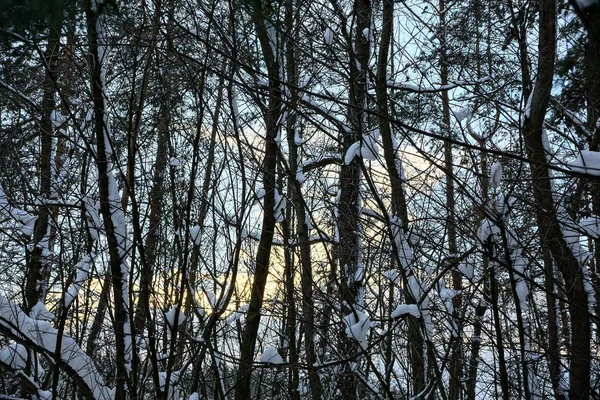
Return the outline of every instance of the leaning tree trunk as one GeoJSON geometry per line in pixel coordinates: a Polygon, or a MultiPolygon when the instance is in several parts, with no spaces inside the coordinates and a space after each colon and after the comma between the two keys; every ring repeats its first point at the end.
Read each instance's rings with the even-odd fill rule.
{"type": "Polygon", "coordinates": [[[569,398],[574,399],[588,399],[590,391],[590,322],[588,312],[588,298],[585,290],[582,267],[564,238],[554,202],[543,140],[543,123],[551,93],[556,51],[556,4],[554,0],[541,0],[539,7],[540,11],[539,32],[539,54],[536,82],[529,100],[529,115],[525,115],[523,134],[531,171],[536,213],[542,247],[549,250],[566,283],[565,288],[569,303],[569,309],[571,316],[571,360],[569,372],[570,389],[569,398]]]}

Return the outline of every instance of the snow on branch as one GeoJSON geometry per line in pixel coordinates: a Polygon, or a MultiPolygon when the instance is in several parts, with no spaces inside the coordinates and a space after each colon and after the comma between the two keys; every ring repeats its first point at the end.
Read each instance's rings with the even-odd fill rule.
{"type": "Polygon", "coordinates": [[[11,206],[1,184],[0,185],[0,213],[6,217],[14,220],[18,222],[22,225],[21,229],[24,235],[29,236],[33,233],[35,224],[37,217],[30,214],[28,212],[11,206]]]}
{"type": "Polygon", "coordinates": [[[403,83],[391,81],[387,83],[388,88],[393,89],[415,93],[436,93],[451,90],[459,87],[466,86],[471,86],[481,84],[492,79],[489,77],[485,77],[475,81],[461,81],[450,84],[443,85],[423,86],[413,84],[409,83],[403,83]]]}
{"type": "Polygon", "coordinates": [[[586,150],[582,150],[576,160],[568,164],[571,170],[573,171],[595,176],[600,176],[600,152],[590,151],[586,150]]]}
{"type": "MultiPolygon", "coordinates": [[[[57,346],[58,331],[48,322],[33,319],[26,315],[17,305],[0,295],[0,330],[16,342],[43,354],[50,360],[56,360],[55,353],[57,346]]],[[[111,392],[105,385],[92,360],[78,345],[70,336],[62,335],[61,340],[60,367],[66,372],[73,377],[75,382],[83,392],[95,399],[112,399],[111,392]]]]}

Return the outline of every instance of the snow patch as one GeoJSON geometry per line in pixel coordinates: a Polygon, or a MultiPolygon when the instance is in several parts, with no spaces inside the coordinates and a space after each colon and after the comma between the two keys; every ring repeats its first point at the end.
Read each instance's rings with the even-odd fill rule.
{"type": "Polygon", "coordinates": [[[195,244],[199,246],[201,243],[201,231],[200,226],[196,225],[193,226],[189,228],[189,229],[191,237],[195,244]]]}
{"type": "Polygon", "coordinates": [[[585,218],[580,221],[579,226],[583,231],[587,235],[595,239],[600,239],[600,218],[597,216],[591,216],[585,218]]]}
{"type": "Polygon", "coordinates": [[[58,111],[54,110],[53,110],[50,117],[52,124],[55,129],[60,127],[61,126],[66,122],[67,118],[58,111]]]}
{"type": "Polygon", "coordinates": [[[324,39],[325,43],[329,46],[332,45],[334,38],[334,32],[328,27],[327,27],[324,32],[324,39]]]}
{"type": "Polygon", "coordinates": [[[421,318],[421,314],[417,305],[415,304],[399,304],[393,312],[392,311],[391,317],[394,319],[399,317],[405,315],[409,314],[417,318],[421,318]]]}
{"type": "Polygon", "coordinates": [[[500,187],[502,179],[503,168],[501,163],[497,161],[491,166],[489,185],[491,189],[496,189],[500,187]]]}
{"type": "Polygon", "coordinates": [[[75,267],[77,274],[75,279],[65,295],[64,300],[64,304],[65,308],[69,308],[72,302],[77,296],[87,278],[91,265],[96,254],[92,253],[89,255],[84,257],[75,267]]]}
{"type": "Polygon", "coordinates": [[[48,311],[46,307],[42,301],[40,300],[34,306],[31,311],[31,317],[34,319],[44,321],[52,321],[55,317],[55,316],[52,312],[48,311]]]}
{"type": "Polygon", "coordinates": [[[596,176],[600,176],[600,152],[586,150],[582,150],[576,160],[568,164],[571,170],[574,171],[596,176]]]}
{"type": "Polygon", "coordinates": [[[346,326],[345,332],[348,338],[352,338],[356,340],[363,350],[366,350],[367,346],[367,335],[371,324],[369,316],[365,313],[361,312],[357,310],[355,313],[351,313],[345,316],[343,320],[346,326]]]}
{"type": "Polygon", "coordinates": [[[237,311],[232,314],[226,319],[226,323],[230,325],[232,325],[235,321],[240,320],[246,315],[249,306],[246,304],[247,305],[242,305],[237,311]]]}
{"type": "Polygon", "coordinates": [[[286,201],[285,196],[281,195],[277,189],[275,189],[275,199],[274,214],[277,223],[280,223],[284,221],[285,215],[286,201]]]}
{"type": "MultiPolygon", "coordinates": [[[[54,355],[57,343],[58,331],[47,322],[33,319],[29,317],[16,305],[0,295],[0,325],[13,336],[19,338],[40,348],[49,355],[54,355]]],[[[79,377],[81,382],[88,387],[94,399],[108,400],[112,397],[101,376],[96,369],[92,360],[77,344],[73,339],[66,335],[61,336],[61,350],[60,359],[79,377]]]]}
{"type": "Polygon", "coordinates": [[[454,115],[455,117],[458,121],[462,121],[466,119],[470,119],[472,115],[473,110],[473,106],[469,104],[469,106],[454,111],[454,115]]]}
{"type": "Polygon", "coordinates": [[[360,151],[361,146],[360,142],[356,142],[349,147],[345,155],[344,159],[344,163],[345,165],[349,165],[360,151]]]}
{"type": "Polygon", "coordinates": [[[260,357],[260,361],[264,363],[268,363],[277,365],[283,363],[283,359],[282,358],[279,354],[276,348],[272,346],[267,346],[264,351],[260,357]]]}
{"type": "Polygon", "coordinates": [[[26,348],[21,344],[16,343],[12,343],[0,350],[0,362],[8,366],[12,369],[16,371],[25,369],[28,357],[26,348]]]}
{"type": "Polygon", "coordinates": [[[397,270],[393,269],[392,270],[388,270],[382,273],[383,276],[388,279],[393,283],[397,283],[400,281],[401,277],[397,270]]]}
{"type": "Polygon", "coordinates": [[[377,143],[377,135],[365,135],[363,137],[362,144],[360,150],[360,155],[365,159],[373,161],[377,159],[377,156],[379,152],[379,147],[377,143]]]}
{"type": "Polygon", "coordinates": [[[181,326],[184,322],[186,318],[184,314],[180,309],[178,314],[178,312],[179,307],[178,304],[174,304],[171,308],[170,310],[165,313],[165,318],[167,322],[167,323],[170,327],[174,327],[175,325],[176,313],[177,315],[177,326],[181,326]]]}
{"type": "Polygon", "coordinates": [[[471,280],[474,278],[474,267],[472,264],[462,263],[458,266],[459,271],[468,279],[471,280]]]}

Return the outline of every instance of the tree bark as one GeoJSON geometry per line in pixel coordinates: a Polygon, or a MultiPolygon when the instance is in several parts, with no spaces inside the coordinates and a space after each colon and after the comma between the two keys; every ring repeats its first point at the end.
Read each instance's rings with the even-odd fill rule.
{"type": "Polygon", "coordinates": [[[265,287],[269,271],[270,256],[276,221],[274,213],[275,201],[276,173],[276,166],[278,146],[275,140],[279,126],[279,119],[281,111],[281,93],[279,71],[279,61],[274,51],[266,25],[266,17],[262,2],[258,0],[253,0],[251,4],[252,8],[252,19],[267,67],[269,76],[269,92],[268,108],[265,115],[266,129],[265,155],[262,168],[263,184],[265,192],[264,201],[264,210],[261,233],[258,250],[256,257],[256,265],[251,292],[251,297],[247,312],[247,318],[240,351],[240,361],[235,388],[235,396],[236,400],[248,399],[252,398],[251,382],[256,339],[261,317],[260,311],[262,307],[265,287]]]}
{"type": "Polygon", "coordinates": [[[554,71],[554,61],[556,53],[556,3],[552,0],[540,0],[539,41],[539,56],[537,70],[537,78],[529,101],[530,113],[524,117],[523,134],[531,171],[536,213],[542,247],[549,250],[566,283],[566,294],[570,302],[569,309],[571,316],[571,359],[569,375],[570,387],[569,398],[574,399],[588,399],[590,391],[590,325],[587,294],[585,290],[581,265],[566,242],[561,229],[561,225],[554,201],[542,135],[543,124],[550,96],[554,71]]]}
{"type": "Polygon", "coordinates": [[[50,218],[52,211],[51,207],[45,203],[51,199],[52,189],[51,191],[53,173],[52,169],[53,123],[51,115],[55,108],[56,82],[59,64],[59,55],[61,32],[63,21],[63,7],[58,7],[48,16],[48,44],[42,60],[45,72],[43,87],[43,95],[41,108],[40,131],[41,152],[38,160],[40,177],[40,196],[42,200],[42,204],[39,209],[39,214],[34,226],[33,241],[34,247],[27,253],[27,271],[25,287],[25,302],[24,312],[29,313],[39,300],[43,302],[47,291],[48,279],[50,275],[50,267],[45,252],[52,251],[49,240],[44,243],[44,239],[50,235],[50,218]]]}
{"type": "Polygon", "coordinates": [[[286,42],[286,62],[287,80],[290,96],[287,124],[289,159],[289,167],[290,171],[289,178],[290,192],[296,217],[296,233],[298,237],[299,248],[300,274],[302,297],[302,329],[305,335],[304,346],[310,390],[313,400],[321,400],[321,382],[315,366],[317,359],[315,349],[315,324],[313,290],[313,278],[311,260],[311,250],[309,240],[309,235],[305,205],[302,195],[301,184],[296,176],[299,171],[300,162],[299,145],[296,141],[296,137],[300,137],[300,129],[297,123],[297,109],[299,101],[297,88],[298,84],[298,61],[299,53],[297,48],[298,34],[297,22],[294,17],[296,4],[295,0],[286,0],[286,25],[289,33],[286,42]]]}
{"type": "MultiPolygon", "coordinates": [[[[381,39],[379,49],[376,82],[376,87],[379,127],[382,139],[385,163],[390,182],[391,194],[391,207],[393,215],[400,218],[404,232],[408,231],[408,212],[406,198],[401,173],[401,168],[390,122],[390,116],[388,104],[387,81],[388,76],[387,71],[390,45],[393,33],[393,0],[383,0],[383,13],[381,39]]],[[[412,369],[411,379],[414,393],[420,393],[425,387],[425,372],[424,341],[421,331],[421,322],[413,316],[407,316],[409,356],[412,369]]],[[[416,299],[405,293],[408,303],[414,303],[416,299]]],[[[397,268],[403,268],[399,264],[397,268]]]]}
{"type": "MultiPolygon", "coordinates": [[[[336,246],[336,254],[340,274],[339,281],[342,303],[342,315],[354,314],[362,308],[361,301],[362,280],[356,278],[356,273],[360,259],[359,190],[361,171],[359,157],[354,157],[349,164],[342,165],[340,173],[340,197],[338,205],[338,222],[339,242],[336,246]]],[[[370,47],[371,0],[355,0],[353,9],[356,20],[353,48],[350,52],[349,63],[349,82],[348,117],[350,125],[350,132],[343,134],[342,143],[342,154],[346,154],[348,150],[354,143],[363,141],[363,136],[367,131],[365,110],[367,98],[367,76],[370,47]]],[[[358,379],[354,365],[357,361],[353,360],[344,363],[338,382],[338,387],[344,399],[353,399],[357,397],[358,379]]],[[[345,357],[354,357],[361,349],[354,338],[348,338],[342,329],[341,336],[341,354],[345,357]]]]}
{"type": "MultiPolygon", "coordinates": [[[[449,390],[448,395],[449,400],[459,400],[462,384],[462,368],[463,364],[462,347],[462,323],[459,318],[462,305],[462,276],[458,268],[452,268],[452,287],[457,293],[452,300],[453,308],[452,323],[457,331],[452,333],[451,341],[449,390]]],[[[447,140],[444,144],[444,163],[446,182],[446,226],[449,260],[454,259],[458,254],[455,209],[455,195],[454,180],[453,145],[447,140]]],[[[439,0],[440,40],[440,53],[439,57],[440,75],[440,82],[443,87],[448,84],[448,59],[446,39],[446,15],[447,11],[445,0],[439,0]]],[[[448,91],[442,91],[441,95],[442,105],[442,128],[447,136],[451,136],[450,122],[450,108],[448,91]]]]}
{"type": "Polygon", "coordinates": [[[108,245],[115,312],[113,321],[116,345],[116,360],[117,370],[115,399],[125,399],[129,387],[131,393],[135,393],[135,389],[131,387],[127,366],[126,353],[132,349],[126,349],[126,326],[129,320],[127,304],[128,300],[123,291],[124,286],[128,284],[122,267],[127,261],[122,253],[123,250],[119,242],[126,238],[117,238],[116,227],[112,217],[116,207],[120,207],[120,203],[115,205],[114,192],[112,195],[108,176],[114,172],[109,170],[110,161],[106,149],[110,148],[108,127],[105,122],[106,117],[103,75],[99,47],[100,36],[97,27],[101,25],[100,16],[89,2],[86,8],[90,63],[92,70],[91,82],[94,108],[94,127],[97,150],[97,164],[99,180],[99,189],[101,209],[108,245]]]}

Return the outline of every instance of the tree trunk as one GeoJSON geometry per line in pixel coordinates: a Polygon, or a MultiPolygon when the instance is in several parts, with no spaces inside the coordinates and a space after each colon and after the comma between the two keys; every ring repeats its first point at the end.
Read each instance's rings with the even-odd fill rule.
{"type": "MultiPolygon", "coordinates": [[[[56,82],[59,63],[59,53],[61,33],[63,21],[63,9],[60,7],[52,11],[48,18],[48,44],[42,60],[45,73],[43,88],[43,95],[41,108],[40,129],[41,152],[39,157],[40,189],[40,197],[46,201],[51,199],[52,189],[51,190],[53,173],[52,169],[53,123],[51,115],[55,109],[56,82]]],[[[51,251],[49,238],[50,232],[50,226],[51,206],[42,202],[37,219],[34,226],[33,241],[34,245],[32,249],[27,255],[27,271],[25,287],[25,297],[24,312],[29,313],[39,300],[44,302],[50,273],[50,266],[48,262],[46,252],[51,251]]]]}
{"type": "Polygon", "coordinates": [[[271,250],[276,220],[274,213],[275,201],[276,173],[276,166],[278,146],[275,140],[279,127],[279,119],[281,111],[281,94],[279,68],[279,61],[272,45],[265,21],[267,20],[260,0],[253,0],[252,5],[252,19],[267,67],[269,76],[269,92],[268,109],[265,116],[266,121],[266,137],[264,161],[262,168],[263,184],[265,193],[264,200],[264,210],[261,233],[258,250],[256,257],[256,264],[250,302],[248,307],[246,324],[240,349],[240,361],[235,388],[235,400],[252,399],[252,390],[251,381],[256,340],[261,317],[260,311],[262,307],[265,287],[268,276],[271,250]]]}
{"type": "MultiPolygon", "coordinates": [[[[389,50],[393,33],[393,0],[383,0],[383,14],[381,38],[379,49],[376,85],[376,91],[380,133],[382,138],[385,163],[390,182],[391,192],[391,207],[393,215],[400,218],[403,231],[407,232],[408,222],[408,213],[406,199],[402,179],[402,173],[395,139],[391,128],[388,102],[387,83],[388,79],[387,68],[389,56],[389,50]]],[[[421,392],[425,387],[424,340],[421,331],[421,322],[413,316],[407,316],[408,330],[408,339],[410,363],[412,370],[412,385],[414,394],[421,392]]],[[[412,296],[405,293],[408,303],[414,303],[412,296]]],[[[397,265],[400,269],[404,267],[397,265]]]]}
{"type": "Polygon", "coordinates": [[[588,399],[590,390],[590,322],[588,314],[588,301],[583,279],[582,267],[564,238],[554,202],[543,140],[543,125],[552,86],[556,48],[556,3],[552,0],[540,0],[539,43],[539,56],[537,70],[537,77],[530,101],[530,113],[524,117],[523,134],[531,171],[537,219],[542,247],[549,250],[566,283],[566,294],[570,302],[569,309],[571,316],[571,360],[569,373],[570,387],[569,398],[574,399],[588,399]]]}
{"type": "MultiPolygon", "coordinates": [[[[459,400],[462,383],[463,358],[462,353],[462,323],[459,317],[461,313],[462,301],[462,276],[458,268],[452,268],[452,287],[457,293],[452,300],[453,306],[453,314],[450,318],[455,330],[452,334],[449,373],[450,371],[448,399],[453,400],[459,400]]],[[[446,225],[449,260],[453,260],[458,254],[455,212],[455,202],[453,148],[452,143],[447,140],[444,144],[444,164],[446,180],[446,225]]],[[[446,37],[446,7],[445,0],[439,0],[440,38],[440,82],[442,87],[448,84],[448,67],[446,37]]],[[[452,133],[450,127],[450,108],[448,91],[442,91],[441,95],[442,105],[442,122],[445,135],[450,137],[452,133]]]]}
{"type": "MultiPolygon", "coordinates": [[[[359,208],[360,196],[359,191],[361,171],[359,157],[354,157],[349,164],[342,165],[340,175],[340,197],[338,205],[338,222],[339,242],[336,246],[336,256],[338,263],[340,275],[338,281],[340,286],[343,316],[354,314],[363,307],[361,303],[362,293],[362,279],[357,279],[356,274],[360,260],[360,241],[359,208]]],[[[348,115],[351,131],[343,135],[342,142],[342,153],[346,154],[349,148],[356,142],[363,143],[363,136],[367,131],[365,110],[367,98],[367,76],[370,47],[369,41],[371,17],[371,0],[354,0],[354,13],[356,17],[356,28],[354,32],[354,52],[350,52],[349,62],[350,80],[349,84],[348,115]]],[[[356,360],[345,362],[338,381],[338,388],[344,399],[353,399],[357,397],[358,379],[355,366],[356,360]]],[[[341,336],[341,353],[343,357],[353,357],[361,350],[356,340],[348,337],[342,329],[341,336]]]]}
{"type": "Polygon", "coordinates": [[[297,21],[294,17],[296,4],[294,0],[286,0],[286,25],[289,32],[296,32],[286,38],[286,61],[287,81],[290,92],[290,101],[288,110],[287,129],[287,138],[289,153],[289,184],[291,197],[296,217],[296,233],[298,237],[299,248],[300,274],[302,297],[302,329],[305,335],[304,346],[310,390],[313,400],[321,400],[321,385],[319,375],[314,365],[317,361],[315,349],[315,326],[312,267],[311,262],[311,252],[307,220],[307,215],[301,189],[301,183],[298,179],[298,172],[302,172],[299,151],[299,143],[296,143],[296,138],[300,138],[300,131],[297,121],[298,93],[296,89],[298,85],[298,61],[299,53],[297,47],[298,36],[297,21]]]}
{"type": "Polygon", "coordinates": [[[110,138],[106,118],[102,61],[99,49],[101,36],[97,29],[101,24],[99,20],[100,16],[91,4],[87,4],[86,10],[90,61],[92,68],[92,89],[94,109],[94,127],[97,150],[97,164],[99,180],[99,189],[101,209],[108,245],[115,311],[113,324],[116,344],[116,361],[117,368],[116,399],[125,399],[128,388],[132,395],[136,390],[131,385],[128,372],[128,365],[131,361],[128,355],[131,351],[132,342],[129,330],[128,299],[125,289],[129,283],[127,277],[127,264],[126,250],[122,244],[127,238],[122,236],[121,227],[117,224],[125,224],[124,218],[116,190],[116,182],[112,182],[115,178],[109,175],[114,173],[110,169],[109,149],[111,149],[110,138]]]}

